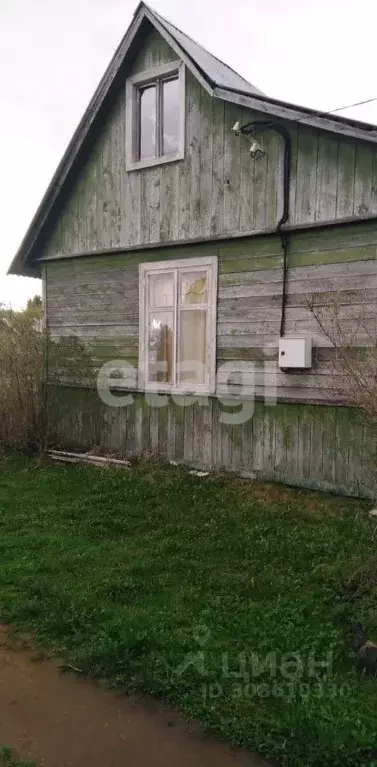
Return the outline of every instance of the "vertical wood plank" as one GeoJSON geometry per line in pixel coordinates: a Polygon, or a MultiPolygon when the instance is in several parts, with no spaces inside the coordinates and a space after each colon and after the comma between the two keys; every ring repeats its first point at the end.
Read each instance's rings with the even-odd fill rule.
{"type": "Polygon", "coordinates": [[[353,215],[355,182],[355,162],[356,150],[355,145],[344,140],[339,140],[339,157],[338,180],[336,218],[347,217],[353,215]]]}
{"type": "Polygon", "coordinates": [[[275,447],[274,470],[281,475],[286,473],[287,461],[287,445],[285,435],[285,425],[283,420],[280,414],[276,421],[275,434],[275,447]]]}
{"type": "Polygon", "coordinates": [[[349,408],[342,408],[337,408],[336,415],[336,437],[335,456],[334,477],[336,485],[348,485],[348,480],[349,452],[349,447],[352,437],[350,433],[349,418],[349,408]]]}
{"type": "Polygon", "coordinates": [[[79,183],[76,186],[76,194],[67,202],[65,213],[65,239],[67,252],[72,253],[79,252],[78,241],[79,243],[79,230],[80,210],[79,183]]]}
{"type": "Polygon", "coordinates": [[[221,426],[221,462],[222,466],[228,470],[231,470],[232,466],[232,444],[233,428],[232,424],[222,423],[221,426]]]}
{"type": "Polygon", "coordinates": [[[134,403],[126,408],[123,408],[125,415],[127,419],[126,430],[126,437],[125,444],[127,453],[131,455],[135,454],[135,427],[136,407],[134,403]]]}
{"type": "Polygon", "coordinates": [[[150,220],[151,208],[150,201],[151,191],[150,175],[149,170],[144,170],[140,177],[140,243],[146,243],[150,242],[150,220]]]}
{"type": "Polygon", "coordinates": [[[101,224],[102,230],[102,239],[103,247],[107,248],[111,246],[112,231],[111,210],[111,203],[113,190],[112,169],[111,125],[110,119],[108,119],[104,133],[104,138],[102,146],[102,163],[101,186],[100,202],[102,210],[102,220],[101,224]]]}
{"type": "Polygon", "coordinates": [[[170,404],[164,407],[156,408],[158,416],[158,455],[166,457],[168,448],[168,423],[169,411],[172,409],[170,404]]]}
{"type": "Polygon", "coordinates": [[[286,447],[287,451],[286,456],[286,467],[287,475],[291,477],[296,477],[298,469],[298,445],[299,423],[299,409],[297,406],[288,404],[284,405],[285,415],[285,430],[284,437],[286,441],[286,447]]]}
{"type": "Polygon", "coordinates": [[[150,440],[152,455],[158,455],[159,443],[158,425],[159,427],[158,414],[159,408],[150,406],[149,409],[150,433],[150,440]]]}
{"type": "Polygon", "coordinates": [[[316,187],[317,169],[318,141],[318,135],[316,131],[311,131],[299,125],[296,194],[296,208],[295,223],[310,223],[315,221],[315,198],[314,191],[316,187]]]}
{"type": "Polygon", "coordinates": [[[323,479],[332,484],[335,480],[335,467],[336,445],[336,421],[335,410],[329,408],[325,415],[322,422],[323,434],[323,479]]]}
{"type": "Polygon", "coordinates": [[[151,168],[148,177],[148,184],[149,182],[145,203],[148,209],[149,227],[149,242],[156,243],[159,241],[160,231],[160,174],[158,169],[151,168]]]}
{"type": "Polygon", "coordinates": [[[177,407],[171,400],[168,407],[166,408],[167,412],[167,448],[166,452],[169,459],[175,459],[176,455],[176,449],[175,445],[176,435],[176,415],[177,407]]]}
{"type": "MultiPolygon", "coordinates": [[[[289,129],[291,137],[291,179],[289,195],[289,223],[292,224],[296,223],[296,209],[297,187],[298,150],[299,125],[294,125],[289,129]]],[[[278,207],[279,215],[281,215],[283,207],[283,181],[281,179],[278,190],[278,207]]],[[[281,177],[283,176],[283,170],[284,156],[282,155],[280,159],[281,169],[281,177]]],[[[284,147],[282,151],[284,152],[284,147]]]]}
{"type": "Polygon", "coordinates": [[[264,437],[264,414],[265,410],[261,404],[262,403],[257,402],[255,408],[252,424],[253,461],[253,469],[258,472],[263,472],[264,437]]]}
{"type": "Polygon", "coordinates": [[[136,245],[140,243],[141,238],[140,229],[140,211],[141,171],[126,172],[125,197],[126,212],[125,214],[127,223],[126,244],[128,246],[136,245]]]}
{"type": "Polygon", "coordinates": [[[121,214],[120,201],[121,197],[120,182],[120,170],[124,148],[121,143],[121,128],[120,124],[123,118],[123,114],[120,110],[123,106],[122,99],[118,99],[112,111],[111,129],[112,161],[112,188],[111,211],[111,243],[112,247],[116,247],[120,245],[121,241],[120,237],[121,229],[121,214]]]}
{"type": "Polygon", "coordinates": [[[221,408],[219,400],[216,397],[212,402],[212,459],[214,467],[218,470],[220,469],[222,464],[221,445],[221,426],[220,422],[221,408]]]}
{"type": "Polygon", "coordinates": [[[186,123],[185,128],[185,160],[178,165],[178,198],[176,202],[178,209],[178,238],[182,240],[189,239],[190,229],[190,212],[191,190],[192,162],[192,136],[191,132],[194,126],[191,114],[189,119],[190,110],[192,109],[192,100],[190,98],[192,83],[192,75],[186,71],[186,83],[185,106],[186,123]]]}
{"type": "Polygon", "coordinates": [[[232,442],[231,463],[231,467],[234,472],[237,473],[241,470],[242,466],[242,452],[243,438],[244,424],[234,424],[232,428],[232,437],[231,435],[232,442]]]}
{"type": "Polygon", "coordinates": [[[258,155],[255,159],[254,174],[254,228],[259,230],[266,226],[267,208],[267,176],[269,159],[268,154],[268,146],[271,135],[265,134],[256,134],[257,141],[265,152],[263,156],[258,155]]]}
{"type": "MultiPolygon", "coordinates": [[[[240,137],[240,163],[241,167],[240,188],[240,197],[239,201],[240,211],[240,232],[252,231],[254,227],[254,205],[255,183],[255,160],[250,153],[250,144],[246,136],[240,137]]],[[[250,115],[250,111],[242,110],[241,115],[241,125],[253,119],[254,115],[250,115]]]]}
{"type": "Polygon", "coordinates": [[[361,143],[356,145],[355,180],[354,215],[363,216],[370,212],[372,195],[372,181],[374,157],[372,148],[361,143]]]}
{"type": "Polygon", "coordinates": [[[187,114],[186,127],[188,134],[188,153],[187,160],[190,177],[190,183],[189,236],[194,238],[200,236],[201,229],[200,216],[200,160],[201,156],[200,143],[201,116],[200,111],[200,85],[198,81],[193,78],[188,78],[190,85],[188,100],[188,110],[187,114]]]}
{"type": "Polygon", "coordinates": [[[313,480],[322,478],[323,474],[323,412],[321,408],[317,408],[312,411],[311,425],[310,460],[310,476],[313,480]]]}
{"type": "Polygon", "coordinates": [[[241,151],[242,137],[236,136],[232,128],[235,123],[241,120],[242,116],[240,108],[227,102],[224,111],[224,197],[223,201],[224,207],[224,221],[223,230],[225,233],[236,232],[240,231],[240,216],[239,193],[241,177],[241,151]]]}
{"type": "Polygon", "coordinates": [[[242,466],[243,470],[249,474],[253,474],[253,422],[254,412],[251,417],[247,420],[243,426],[242,439],[242,466]]]}
{"type": "MultiPolygon", "coordinates": [[[[142,395],[136,399],[135,406],[135,450],[136,454],[142,456],[144,451],[143,428],[143,406],[142,395]]],[[[125,410],[125,408],[122,409],[125,410]]]]}
{"type": "Polygon", "coordinates": [[[377,151],[374,149],[373,156],[373,161],[372,180],[371,203],[371,213],[377,213],[377,151]]]}
{"type": "Polygon", "coordinates": [[[87,213],[88,221],[87,244],[88,249],[97,249],[99,235],[98,231],[97,210],[98,178],[98,165],[100,160],[100,156],[97,145],[93,150],[93,154],[88,169],[88,178],[87,182],[88,186],[88,194],[87,201],[88,209],[87,213]]]}
{"type": "Polygon", "coordinates": [[[142,435],[141,454],[145,456],[150,456],[153,452],[151,446],[150,423],[150,408],[143,393],[140,398],[141,402],[142,410],[142,435]]]}
{"type": "Polygon", "coordinates": [[[175,397],[175,401],[174,405],[175,409],[175,460],[179,461],[183,461],[184,457],[185,431],[185,411],[184,402],[185,398],[183,397],[175,397]]]}
{"type": "Polygon", "coordinates": [[[77,238],[75,246],[78,252],[84,252],[87,248],[87,216],[88,212],[86,191],[85,178],[85,174],[83,174],[78,184],[77,191],[77,203],[78,201],[77,209],[78,213],[77,232],[77,238]]]}
{"type": "Polygon", "coordinates": [[[276,450],[275,443],[276,437],[275,418],[273,408],[264,407],[264,411],[263,428],[264,433],[263,448],[263,471],[270,474],[273,472],[274,466],[275,448],[276,450]]]}
{"type": "Polygon", "coordinates": [[[212,449],[212,425],[213,421],[212,408],[213,399],[209,398],[208,405],[200,405],[203,412],[203,447],[202,451],[203,463],[203,467],[207,470],[211,469],[213,464],[212,449]]]}
{"type": "Polygon", "coordinates": [[[348,467],[348,483],[353,487],[355,492],[359,492],[365,471],[362,460],[363,456],[363,449],[364,427],[362,416],[354,409],[349,409],[349,425],[351,438],[349,442],[348,467]]]}
{"type": "Polygon", "coordinates": [[[177,163],[170,163],[160,168],[160,234],[159,238],[160,242],[170,242],[177,238],[178,230],[178,194],[179,172],[177,163]]]}
{"type": "Polygon", "coordinates": [[[298,438],[298,462],[297,467],[298,477],[306,478],[310,477],[310,465],[311,443],[311,408],[299,405],[300,412],[298,438]]]}
{"type": "Polygon", "coordinates": [[[193,409],[193,405],[189,405],[184,407],[184,459],[188,464],[192,463],[193,459],[193,438],[194,432],[193,409]]]}
{"type": "Polygon", "coordinates": [[[211,234],[215,235],[223,232],[224,218],[223,198],[224,192],[224,102],[214,98],[212,107],[213,109],[213,133],[212,156],[212,201],[211,224],[211,234]]]}
{"type": "Polygon", "coordinates": [[[212,165],[213,139],[213,132],[214,128],[212,120],[212,97],[202,88],[200,107],[201,111],[200,130],[200,227],[202,236],[209,236],[211,229],[212,189],[212,177],[213,169],[212,165]]]}
{"type": "Polygon", "coordinates": [[[338,167],[339,141],[321,132],[318,141],[318,157],[317,176],[315,221],[328,221],[334,219],[336,214],[337,179],[338,167]]]}
{"type": "Polygon", "coordinates": [[[278,194],[282,203],[283,175],[282,163],[284,154],[284,143],[281,137],[274,132],[266,133],[266,150],[268,154],[266,188],[266,217],[265,222],[267,227],[272,227],[276,226],[281,215],[280,205],[278,209],[278,194]]]}
{"type": "Polygon", "coordinates": [[[193,464],[199,467],[203,467],[203,443],[204,421],[204,415],[203,410],[198,401],[192,405],[193,411],[193,464]]]}

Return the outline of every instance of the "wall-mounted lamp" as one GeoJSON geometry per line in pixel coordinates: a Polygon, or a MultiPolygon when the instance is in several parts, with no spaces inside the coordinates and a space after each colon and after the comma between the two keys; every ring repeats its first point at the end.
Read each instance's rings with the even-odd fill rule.
{"type": "Polygon", "coordinates": [[[261,156],[265,156],[266,152],[256,140],[254,139],[250,146],[250,151],[251,157],[256,158],[254,157],[261,156]]]}
{"type": "MultiPolygon", "coordinates": [[[[257,157],[258,155],[265,156],[266,154],[265,150],[261,146],[254,137],[250,147],[250,153],[253,158],[257,157]]],[[[243,128],[238,120],[233,126],[232,130],[236,136],[240,136],[244,132],[244,128],[243,128]]]]}

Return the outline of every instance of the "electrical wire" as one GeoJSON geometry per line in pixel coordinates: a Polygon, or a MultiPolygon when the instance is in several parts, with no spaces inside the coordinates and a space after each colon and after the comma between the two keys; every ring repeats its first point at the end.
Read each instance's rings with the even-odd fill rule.
{"type": "Polygon", "coordinates": [[[328,112],[323,113],[324,115],[333,113],[347,109],[363,105],[377,101],[377,97],[375,97],[369,99],[344,106],[331,110],[328,112]]]}
{"type": "MultiPolygon", "coordinates": [[[[330,117],[337,112],[371,103],[377,101],[377,96],[363,101],[357,102],[327,111],[324,112],[311,110],[301,118],[297,120],[293,121],[298,124],[303,122],[311,117],[319,118],[330,117]]],[[[290,109],[305,109],[305,107],[298,106],[289,104],[290,109]]],[[[346,118],[345,119],[353,120],[353,118],[346,118]]],[[[371,124],[366,123],[367,126],[371,124]]],[[[377,131],[377,125],[376,128],[377,131]]]]}

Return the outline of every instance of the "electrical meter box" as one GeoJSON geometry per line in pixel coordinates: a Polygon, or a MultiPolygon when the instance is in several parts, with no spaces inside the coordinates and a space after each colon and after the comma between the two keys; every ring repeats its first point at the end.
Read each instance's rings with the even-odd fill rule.
{"type": "Polygon", "coordinates": [[[296,338],[290,337],[279,338],[279,367],[282,369],[307,369],[311,367],[312,363],[312,339],[307,337],[296,338]]]}

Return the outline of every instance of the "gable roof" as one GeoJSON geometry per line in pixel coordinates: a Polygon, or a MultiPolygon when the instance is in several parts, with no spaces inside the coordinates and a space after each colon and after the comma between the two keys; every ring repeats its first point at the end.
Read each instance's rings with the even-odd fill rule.
{"type": "Polygon", "coordinates": [[[179,46],[185,51],[187,55],[195,64],[202,73],[212,87],[219,87],[246,94],[260,96],[264,95],[260,90],[250,83],[236,72],[229,66],[220,60],[171,23],[155,12],[148,8],[154,19],[157,19],[163,27],[172,37],[179,46]]]}
{"type": "Polygon", "coordinates": [[[294,121],[377,144],[377,127],[338,116],[327,115],[269,98],[229,67],[141,1],[135,12],[133,19],[114,55],[53,177],[18,251],[9,268],[8,274],[37,275],[41,265],[33,265],[33,256],[45,233],[55,207],[72,179],[92,136],[99,117],[104,113],[109,99],[118,86],[128,61],[145,29],[151,25],[158,31],[212,97],[242,105],[264,114],[274,115],[281,119],[294,121]]]}

